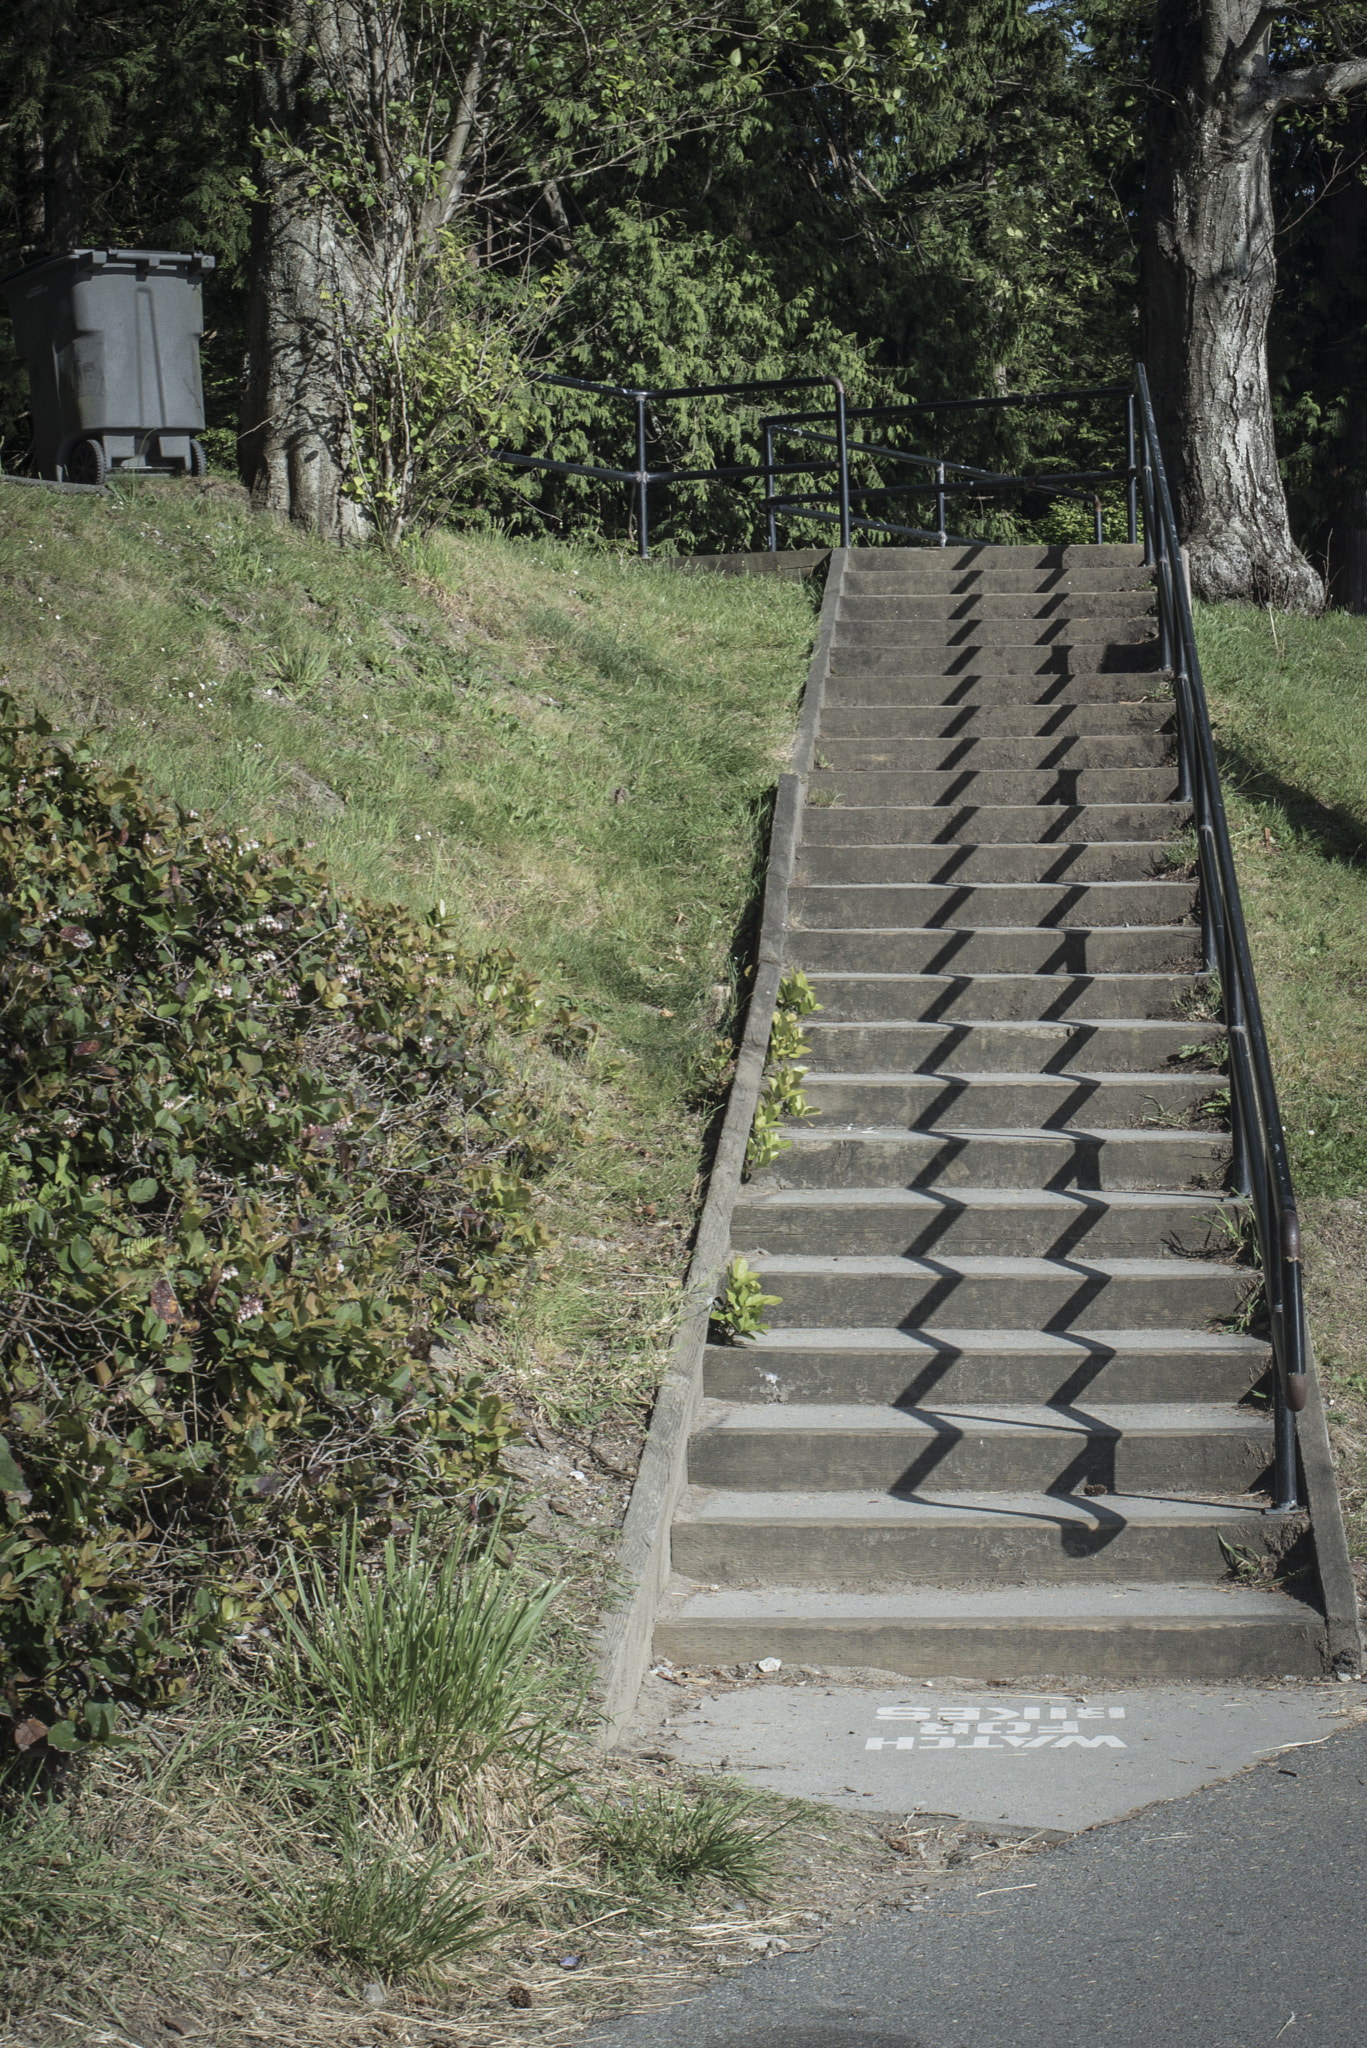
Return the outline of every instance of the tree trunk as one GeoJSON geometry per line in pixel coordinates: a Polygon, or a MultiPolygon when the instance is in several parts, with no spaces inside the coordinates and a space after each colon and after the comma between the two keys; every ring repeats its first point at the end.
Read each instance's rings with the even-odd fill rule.
{"type": "Polygon", "coordinates": [[[1243,598],[1297,610],[1321,609],[1323,582],[1292,541],[1274,439],[1266,338],[1275,285],[1269,145],[1277,101],[1267,93],[1266,34],[1251,52],[1240,51],[1261,16],[1258,0],[1160,0],[1156,10],[1142,246],[1144,347],[1176,511],[1196,594],[1208,599],[1243,598]]]}
{"type": "Polygon", "coordinates": [[[388,0],[272,0],[269,22],[259,38],[256,69],[256,125],[274,141],[259,169],[253,222],[239,449],[240,470],[256,504],[341,543],[361,536],[364,521],[345,491],[349,406],[343,362],[343,334],[401,288],[406,220],[401,206],[386,207],[384,194],[393,177],[376,140],[383,132],[387,99],[405,86],[400,10],[388,0]],[[353,162],[364,164],[365,192],[340,190],[319,172],[329,129],[344,127],[353,162]]]}

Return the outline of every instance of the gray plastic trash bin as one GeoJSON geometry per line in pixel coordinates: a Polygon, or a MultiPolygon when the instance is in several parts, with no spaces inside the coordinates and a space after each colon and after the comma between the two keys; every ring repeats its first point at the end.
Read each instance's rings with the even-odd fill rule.
{"type": "Polygon", "coordinates": [[[33,426],[32,460],[39,475],[50,480],[97,484],[113,469],[204,474],[206,456],[196,436],[205,424],[198,346],[203,327],[201,277],[215,265],[212,255],[107,248],[70,250],[36,260],[0,280],[14,326],[16,346],[29,372],[33,426]]]}

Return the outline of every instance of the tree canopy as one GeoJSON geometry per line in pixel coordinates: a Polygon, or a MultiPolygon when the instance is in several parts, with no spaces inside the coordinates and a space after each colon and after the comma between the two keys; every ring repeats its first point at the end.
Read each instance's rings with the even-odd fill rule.
{"type": "MultiPolygon", "coordinates": [[[[591,379],[658,384],[801,371],[842,375],[857,394],[938,398],[1126,378],[1142,346],[1157,354],[1178,476],[1196,477],[1178,417],[1182,385],[1162,318],[1164,197],[1200,97],[1242,92],[1267,160],[1253,319],[1270,320],[1270,411],[1294,535],[1348,603],[1367,603],[1367,409],[1358,401],[1367,137],[1355,92],[1367,78],[1367,6],[1265,7],[1249,0],[651,0],[628,13],[608,0],[19,0],[0,59],[0,240],[16,254],[79,242],[210,249],[216,257],[205,349],[211,454],[280,511],[339,528],[356,512],[381,525],[458,509],[529,519],[623,519],[588,487],[518,489],[480,471],[491,439],[544,445],[553,413],[527,382],[536,366],[591,379]],[[319,455],[306,492],[299,449],[319,455]]],[[[4,456],[16,461],[25,442],[23,381],[11,359],[3,373],[4,456]]],[[[585,399],[553,416],[586,450],[605,423],[585,399]]],[[[704,411],[688,430],[692,451],[719,443],[704,411]]],[[[1203,502],[1197,479],[1186,496],[1199,546],[1203,502]]]]}

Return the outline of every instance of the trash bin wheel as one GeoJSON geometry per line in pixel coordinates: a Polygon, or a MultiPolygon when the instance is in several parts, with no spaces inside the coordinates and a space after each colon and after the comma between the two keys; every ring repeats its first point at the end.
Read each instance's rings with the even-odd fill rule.
{"type": "Polygon", "coordinates": [[[190,449],[190,459],[188,473],[192,478],[203,478],[207,473],[207,455],[202,443],[197,439],[191,438],[189,445],[190,449]]]}
{"type": "Polygon", "coordinates": [[[84,485],[99,486],[103,484],[107,473],[107,461],[103,447],[99,441],[87,438],[77,442],[70,452],[65,465],[67,481],[84,485]]]}

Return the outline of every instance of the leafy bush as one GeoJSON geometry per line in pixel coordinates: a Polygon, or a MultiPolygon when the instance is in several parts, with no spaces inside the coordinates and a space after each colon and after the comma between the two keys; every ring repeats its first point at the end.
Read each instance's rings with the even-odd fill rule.
{"type": "Polygon", "coordinates": [[[263,1598],[276,1539],[317,1540],[355,1508],[380,1517],[395,1497],[470,1487],[494,1470],[513,1421],[498,1400],[455,1369],[439,1338],[521,1283],[544,1239],[532,1214],[533,1180],[553,1156],[556,1132],[512,1069],[495,1028],[572,1040],[588,1027],[547,1003],[504,953],[472,958],[455,943],[442,908],[427,919],[339,895],[302,850],[248,841],[155,800],[134,772],[108,774],[85,742],[63,741],[0,693],[0,1345],[0,1683],[18,1745],[69,1747],[111,1734],[118,1707],[166,1696],[186,1652],[237,1628],[263,1598]]]}

